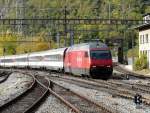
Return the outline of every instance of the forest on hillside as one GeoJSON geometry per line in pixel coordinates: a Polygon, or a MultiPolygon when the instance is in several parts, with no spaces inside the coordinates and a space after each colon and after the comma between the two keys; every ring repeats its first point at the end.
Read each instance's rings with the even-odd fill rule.
{"type": "MultiPolygon", "coordinates": [[[[51,19],[49,18],[61,19],[65,18],[70,19],[96,19],[94,18],[103,19],[125,19],[142,20],[142,16],[147,13],[150,13],[150,4],[149,0],[0,0],[0,14],[3,14],[3,19],[7,18],[8,19],[51,19]],[[66,14],[64,14],[64,9],[66,14]]],[[[74,30],[74,43],[79,43],[80,40],[97,38],[104,41],[109,38],[123,38],[124,40],[125,52],[132,48],[131,45],[131,37],[134,37],[134,44],[135,48],[138,42],[137,37],[137,30],[129,30],[134,26],[130,25],[105,25],[101,24],[93,25],[77,25],[79,26],[71,25],[66,25],[67,32],[67,36],[64,36],[62,32],[65,32],[64,25],[58,25],[54,24],[46,25],[39,25],[36,22],[36,26],[31,25],[26,27],[23,26],[22,33],[18,33],[18,26],[0,26],[0,31],[2,35],[0,35],[0,41],[4,43],[0,44],[0,55],[7,54],[17,54],[30,52],[35,51],[39,51],[59,47],[63,47],[66,40],[66,45],[64,46],[69,46],[70,42],[70,34],[69,29],[74,30]],[[75,32],[79,30],[81,32],[75,32]]]]}

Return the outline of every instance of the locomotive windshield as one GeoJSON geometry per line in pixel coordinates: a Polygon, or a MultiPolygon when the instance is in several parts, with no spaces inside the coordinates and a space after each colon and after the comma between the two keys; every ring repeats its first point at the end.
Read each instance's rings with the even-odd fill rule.
{"type": "Polygon", "coordinates": [[[106,50],[92,50],[90,53],[91,59],[110,59],[111,58],[111,54],[110,51],[106,50]]]}

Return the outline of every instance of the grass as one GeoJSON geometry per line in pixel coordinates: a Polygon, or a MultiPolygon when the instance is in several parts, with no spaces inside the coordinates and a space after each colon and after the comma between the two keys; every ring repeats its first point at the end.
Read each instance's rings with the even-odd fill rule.
{"type": "Polygon", "coordinates": [[[150,75],[150,69],[145,69],[136,71],[134,71],[140,74],[146,75],[150,75]]]}

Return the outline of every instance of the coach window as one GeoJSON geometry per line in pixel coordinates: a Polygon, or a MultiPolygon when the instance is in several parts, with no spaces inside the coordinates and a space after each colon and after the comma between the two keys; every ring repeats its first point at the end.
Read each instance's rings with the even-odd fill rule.
{"type": "Polygon", "coordinates": [[[58,61],[60,61],[60,55],[58,55],[58,61]]]}
{"type": "Polygon", "coordinates": [[[36,61],[36,57],[34,56],[30,57],[29,56],[29,61],[36,61]]]}
{"type": "Polygon", "coordinates": [[[58,61],[59,57],[58,55],[54,55],[55,57],[55,61],[58,61]]]}
{"type": "Polygon", "coordinates": [[[26,60],[26,58],[17,58],[16,61],[21,62],[25,62],[26,60]]]}
{"type": "Polygon", "coordinates": [[[6,62],[7,63],[12,62],[12,59],[4,59],[0,61],[2,62],[6,62]]]}
{"type": "Polygon", "coordinates": [[[57,61],[57,55],[54,55],[54,61],[57,61]]]}
{"type": "Polygon", "coordinates": [[[60,62],[62,59],[62,55],[60,55],[60,62]]]}
{"type": "Polygon", "coordinates": [[[58,55],[58,62],[60,59],[60,55],[58,55]]]}
{"type": "Polygon", "coordinates": [[[62,57],[63,58],[61,54],[60,56],[60,61],[62,61],[62,57]]]}
{"type": "Polygon", "coordinates": [[[52,54],[51,56],[51,61],[55,60],[54,59],[54,56],[52,54]]]}
{"type": "Polygon", "coordinates": [[[46,58],[51,61],[52,61],[52,55],[47,55],[46,58]]]}
{"type": "Polygon", "coordinates": [[[48,61],[51,61],[52,60],[51,55],[47,55],[45,56],[48,61]]]}
{"type": "Polygon", "coordinates": [[[55,55],[56,59],[57,62],[58,60],[58,55],[55,55]]]}
{"type": "Polygon", "coordinates": [[[53,61],[54,60],[54,56],[52,54],[51,56],[51,60],[53,61]]]}
{"type": "Polygon", "coordinates": [[[60,61],[60,55],[58,55],[58,61],[60,61]]]}
{"type": "Polygon", "coordinates": [[[53,61],[56,61],[56,57],[57,56],[53,55],[53,61]]]}
{"type": "Polygon", "coordinates": [[[56,58],[55,55],[52,55],[52,59],[54,62],[56,58]]]}
{"type": "Polygon", "coordinates": [[[51,61],[55,60],[54,59],[53,55],[51,55],[51,61]]]}

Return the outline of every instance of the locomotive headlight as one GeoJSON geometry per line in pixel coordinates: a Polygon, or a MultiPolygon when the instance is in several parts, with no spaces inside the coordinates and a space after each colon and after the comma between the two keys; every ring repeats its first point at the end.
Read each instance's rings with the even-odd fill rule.
{"type": "Polygon", "coordinates": [[[91,66],[95,68],[97,66],[91,66]]]}
{"type": "Polygon", "coordinates": [[[107,66],[105,67],[112,67],[109,65],[107,66]]]}

